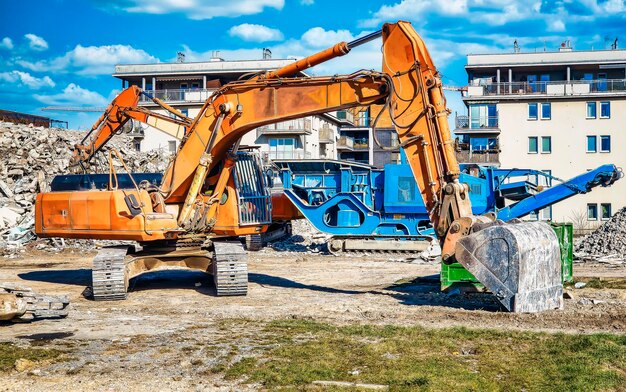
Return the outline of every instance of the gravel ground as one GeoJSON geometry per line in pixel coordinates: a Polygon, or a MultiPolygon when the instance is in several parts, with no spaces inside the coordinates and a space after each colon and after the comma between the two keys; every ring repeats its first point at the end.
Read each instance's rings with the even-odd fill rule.
{"type": "MultiPolygon", "coordinates": [[[[145,275],[135,280],[128,300],[119,302],[94,302],[83,298],[82,292],[90,283],[91,255],[66,252],[55,254],[31,251],[19,259],[5,259],[0,274],[0,281],[19,282],[43,293],[55,294],[68,293],[72,302],[70,315],[64,320],[45,320],[30,324],[0,325],[0,341],[22,345],[61,349],[69,352],[67,360],[59,363],[39,364],[29,370],[0,373],[0,384],[3,390],[74,390],[78,389],[125,390],[236,390],[256,389],[256,385],[240,385],[208,371],[213,361],[236,347],[239,355],[254,348],[254,332],[238,326],[237,320],[311,319],[337,324],[375,324],[418,325],[437,328],[456,326],[572,333],[626,333],[626,290],[585,288],[571,291],[572,299],[565,299],[565,309],[536,314],[512,314],[503,312],[489,295],[450,296],[440,293],[436,280],[422,279],[419,283],[395,286],[396,281],[432,276],[438,272],[438,265],[405,263],[369,258],[341,258],[317,254],[271,251],[250,254],[250,288],[248,297],[216,298],[210,277],[198,272],[166,271],[145,275]],[[212,341],[212,351],[192,350],[193,347],[205,347],[212,341]]],[[[581,277],[626,278],[626,267],[584,264],[576,265],[575,275],[581,277]]]]}

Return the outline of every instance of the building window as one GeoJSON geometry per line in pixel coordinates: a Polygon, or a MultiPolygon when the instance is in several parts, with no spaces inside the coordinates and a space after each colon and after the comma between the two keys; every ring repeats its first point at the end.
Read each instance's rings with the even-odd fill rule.
{"type": "Polygon", "coordinates": [[[543,183],[538,185],[544,185],[547,187],[551,187],[552,185],[552,172],[550,169],[541,170],[547,175],[543,177],[543,183]]]}
{"type": "Polygon", "coordinates": [[[168,141],[168,151],[171,153],[175,153],[176,151],[176,141],[168,141]]]}
{"type": "Polygon", "coordinates": [[[593,135],[588,135],[587,138],[587,147],[586,151],[589,153],[596,153],[597,151],[597,136],[593,135]]]}
{"type": "Polygon", "coordinates": [[[529,103],[528,106],[528,119],[531,120],[537,120],[538,116],[538,107],[537,103],[529,103]]]}
{"type": "Polygon", "coordinates": [[[610,102],[600,102],[600,118],[610,118],[610,102]]]}
{"type": "Polygon", "coordinates": [[[552,219],[552,210],[551,206],[538,210],[537,210],[530,212],[529,216],[529,220],[537,221],[538,220],[543,220],[547,221],[552,219]]]}
{"type": "Polygon", "coordinates": [[[611,139],[610,135],[602,135],[604,136],[600,136],[600,152],[610,152],[611,148],[611,139]]]}
{"type": "Polygon", "coordinates": [[[541,119],[543,120],[547,120],[551,119],[551,103],[541,103],[541,119]]]}
{"type": "Polygon", "coordinates": [[[528,153],[538,153],[538,138],[536,137],[529,137],[528,140],[528,153]]]}
{"type": "Polygon", "coordinates": [[[134,149],[137,151],[140,151],[141,150],[141,146],[140,142],[135,141],[133,145],[134,145],[134,149]]]}
{"type": "Polygon", "coordinates": [[[597,204],[587,204],[587,210],[588,220],[596,220],[598,219],[598,215],[597,204]]]}
{"type": "Polygon", "coordinates": [[[493,150],[497,149],[497,138],[477,137],[471,137],[470,140],[470,145],[471,151],[480,151],[493,150]]]}
{"type": "Polygon", "coordinates": [[[498,116],[496,106],[495,104],[488,104],[478,105],[474,104],[469,106],[470,122],[470,129],[476,129],[490,127],[488,128],[493,128],[498,126],[498,116]]]}
{"type": "Polygon", "coordinates": [[[291,159],[295,158],[294,154],[295,144],[295,138],[278,138],[269,140],[270,154],[270,159],[291,159]]]}
{"type": "Polygon", "coordinates": [[[188,115],[188,108],[182,108],[184,109],[180,109],[180,110],[183,115],[188,117],[189,113],[188,115]]]}
{"type": "Polygon", "coordinates": [[[596,102],[587,102],[587,111],[586,118],[591,119],[595,119],[596,117],[596,102]]]}
{"type": "Polygon", "coordinates": [[[608,220],[610,219],[612,215],[611,210],[611,203],[602,203],[601,206],[601,219],[604,220],[608,220]]]}
{"type": "Polygon", "coordinates": [[[541,153],[551,153],[551,137],[547,137],[543,136],[545,137],[541,137],[541,153]]]}
{"type": "Polygon", "coordinates": [[[552,220],[552,207],[550,206],[548,206],[539,211],[539,219],[547,221],[550,220],[552,220]]]}

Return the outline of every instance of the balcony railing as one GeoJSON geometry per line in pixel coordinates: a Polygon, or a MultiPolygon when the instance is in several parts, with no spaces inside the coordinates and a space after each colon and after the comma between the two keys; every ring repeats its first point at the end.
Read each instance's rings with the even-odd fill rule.
{"type": "Polygon", "coordinates": [[[499,127],[498,122],[499,121],[498,116],[482,116],[475,118],[470,118],[470,116],[464,115],[457,115],[455,118],[456,129],[475,129],[479,130],[481,129],[490,128],[494,129],[499,127]]]}
{"type": "Polygon", "coordinates": [[[257,128],[257,137],[264,135],[296,134],[311,134],[312,132],[311,120],[308,118],[303,119],[298,119],[281,122],[267,125],[257,128]]]}
{"type": "Polygon", "coordinates": [[[456,150],[456,156],[459,163],[476,163],[495,164],[499,164],[499,150],[479,150],[475,151],[469,150],[456,150]]]}
{"type": "Polygon", "coordinates": [[[354,138],[354,142],[353,147],[355,150],[358,149],[369,149],[369,140],[366,138],[354,138]]]}
{"type": "Polygon", "coordinates": [[[334,143],[335,139],[333,130],[329,128],[323,128],[319,130],[319,142],[322,143],[326,143],[331,144],[329,143],[334,143]]]}
{"type": "Polygon", "coordinates": [[[340,121],[340,122],[352,124],[354,123],[354,117],[353,113],[345,110],[339,110],[341,111],[337,111],[337,117],[340,121]]]}
{"type": "MultiPolygon", "coordinates": [[[[163,90],[146,90],[146,93],[165,102],[205,102],[215,89],[165,89],[163,90]]],[[[141,96],[141,102],[152,102],[149,98],[145,96],[141,96]]]]}
{"type": "Polygon", "coordinates": [[[354,149],[354,138],[347,136],[340,136],[340,137],[337,143],[337,149],[354,149]]]}
{"type": "Polygon", "coordinates": [[[468,86],[467,96],[519,95],[537,95],[560,96],[570,96],[615,93],[613,94],[626,93],[626,79],[602,79],[598,80],[547,81],[527,82],[508,82],[494,83],[476,86],[468,86]]]}
{"type": "Polygon", "coordinates": [[[310,159],[312,156],[310,152],[296,151],[269,151],[271,152],[265,153],[263,157],[264,161],[271,160],[280,160],[301,159],[310,159]]]}

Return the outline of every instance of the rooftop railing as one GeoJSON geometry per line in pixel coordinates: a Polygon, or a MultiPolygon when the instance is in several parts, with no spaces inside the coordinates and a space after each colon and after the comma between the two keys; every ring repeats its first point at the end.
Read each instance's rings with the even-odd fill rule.
{"type": "Polygon", "coordinates": [[[582,80],[558,81],[514,82],[488,83],[483,85],[468,86],[467,96],[483,96],[506,95],[538,95],[561,96],[570,96],[613,93],[617,94],[622,93],[626,93],[626,79],[601,79],[597,80],[582,80]]]}
{"type": "MultiPolygon", "coordinates": [[[[162,90],[146,90],[146,93],[165,102],[205,102],[215,89],[164,89],[162,90]]],[[[149,98],[142,96],[141,101],[144,102],[152,102],[149,98]]]]}

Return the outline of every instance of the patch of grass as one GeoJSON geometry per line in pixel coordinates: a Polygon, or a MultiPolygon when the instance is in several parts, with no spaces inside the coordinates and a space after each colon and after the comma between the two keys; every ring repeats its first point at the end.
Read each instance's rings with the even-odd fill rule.
{"type": "Polygon", "coordinates": [[[58,360],[63,353],[62,351],[51,349],[29,348],[22,348],[10,343],[0,343],[0,371],[5,372],[13,369],[15,363],[18,359],[23,358],[34,362],[38,362],[48,360],[58,360]]]}
{"type": "Polygon", "coordinates": [[[586,283],[585,288],[606,289],[626,289],[626,279],[620,278],[579,278],[567,285],[569,287],[573,287],[576,282],[582,282],[586,283]]]}
{"type": "Polygon", "coordinates": [[[255,353],[233,363],[211,369],[230,379],[244,379],[250,382],[258,382],[268,389],[285,388],[301,389],[316,380],[325,380],[380,384],[386,384],[394,391],[417,390],[520,390],[533,391],[556,390],[580,391],[597,390],[620,390],[626,383],[626,337],[606,334],[576,335],[480,330],[462,328],[432,329],[413,327],[359,325],[337,326],[306,320],[282,320],[267,323],[259,333],[260,341],[266,336],[272,340],[282,335],[282,343],[270,349],[255,353]]]}

